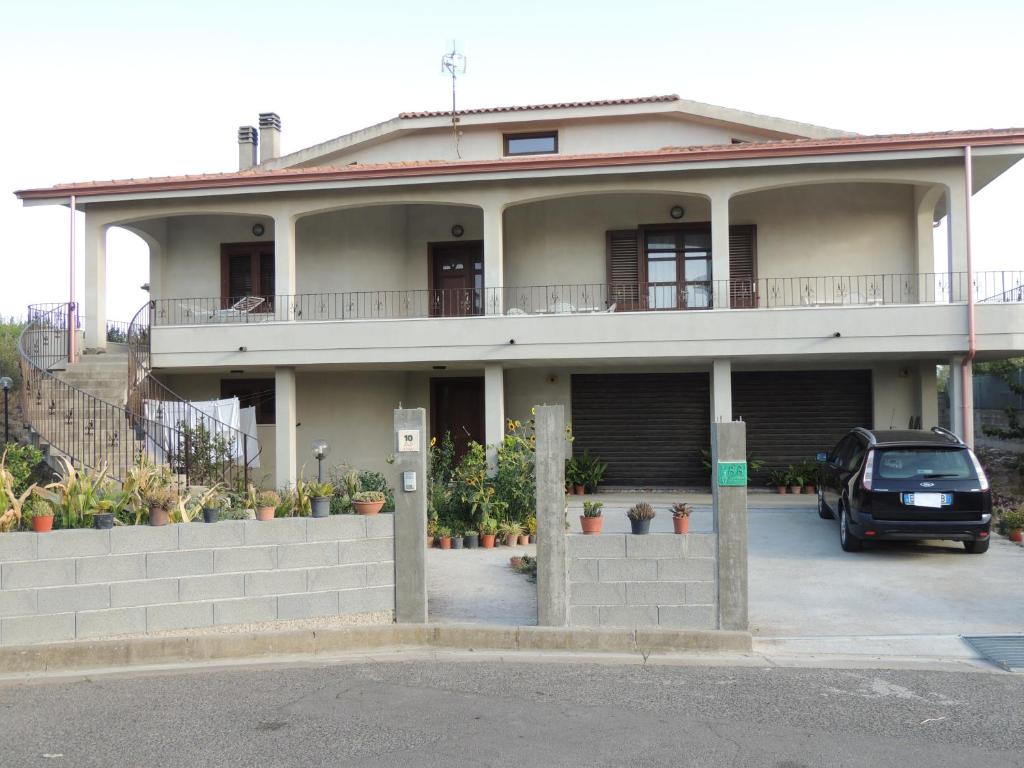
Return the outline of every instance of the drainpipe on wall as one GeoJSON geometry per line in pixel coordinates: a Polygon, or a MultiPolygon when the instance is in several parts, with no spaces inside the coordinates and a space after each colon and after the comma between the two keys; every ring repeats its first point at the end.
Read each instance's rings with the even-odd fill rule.
{"type": "Polygon", "coordinates": [[[962,383],[962,436],[965,443],[973,448],[974,442],[973,381],[973,360],[976,353],[975,298],[973,280],[971,241],[971,199],[973,183],[972,164],[972,148],[967,144],[964,148],[964,179],[966,188],[964,217],[965,221],[967,289],[968,350],[961,367],[962,383]]]}
{"type": "Polygon", "coordinates": [[[68,308],[67,329],[68,336],[67,343],[68,363],[75,363],[77,355],[76,345],[77,337],[77,314],[75,300],[75,282],[76,278],[75,269],[76,256],[75,245],[76,236],[75,231],[76,195],[72,194],[70,198],[70,241],[69,245],[70,279],[69,302],[68,308]]]}

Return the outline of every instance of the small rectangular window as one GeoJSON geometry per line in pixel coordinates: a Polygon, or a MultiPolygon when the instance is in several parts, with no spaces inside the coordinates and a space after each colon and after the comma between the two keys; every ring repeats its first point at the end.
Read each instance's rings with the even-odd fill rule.
{"type": "Polygon", "coordinates": [[[539,154],[553,154],[558,152],[558,136],[557,131],[516,134],[504,134],[504,156],[513,156],[539,154]]]}

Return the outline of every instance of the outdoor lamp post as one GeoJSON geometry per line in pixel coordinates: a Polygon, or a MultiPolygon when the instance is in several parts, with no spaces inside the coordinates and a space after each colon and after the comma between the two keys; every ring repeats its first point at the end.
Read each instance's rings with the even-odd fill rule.
{"type": "Polygon", "coordinates": [[[9,392],[13,385],[13,380],[9,377],[0,377],[0,388],[2,388],[4,397],[4,444],[6,445],[9,441],[8,406],[9,392]]]}
{"type": "Polygon", "coordinates": [[[319,439],[313,442],[312,447],[313,456],[318,461],[318,483],[322,483],[322,461],[329,455],[330,449],[329,445],[326,440],[319,439]]]}

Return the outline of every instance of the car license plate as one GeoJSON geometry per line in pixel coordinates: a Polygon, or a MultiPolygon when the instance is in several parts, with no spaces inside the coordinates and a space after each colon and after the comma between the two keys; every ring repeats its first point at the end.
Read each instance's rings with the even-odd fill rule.
{"type": "Polygon", "coordinates": [[[948,493],[903,493],[902,500],[904,505],[928,508],[940,508],[943,506],[951,506],[953,494],[948,493]]]}

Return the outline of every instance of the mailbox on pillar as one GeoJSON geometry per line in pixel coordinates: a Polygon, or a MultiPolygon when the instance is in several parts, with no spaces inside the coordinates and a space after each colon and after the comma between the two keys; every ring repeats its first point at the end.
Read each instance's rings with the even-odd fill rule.
{"type": "Polygon", "coordinates": [[[396,494],[394,525],[395,534],[396,592],[396,620],[401,623],[425,623],[427,619],[427,603],[425,573],[426,557],[425,537],[427,522],[426,478],[427,472],[427,459],[424,438],[426,431],[426,414],[424,408],[412,409],[399,409],[394,412],[395,465],[401,492],[396,494]]]}

